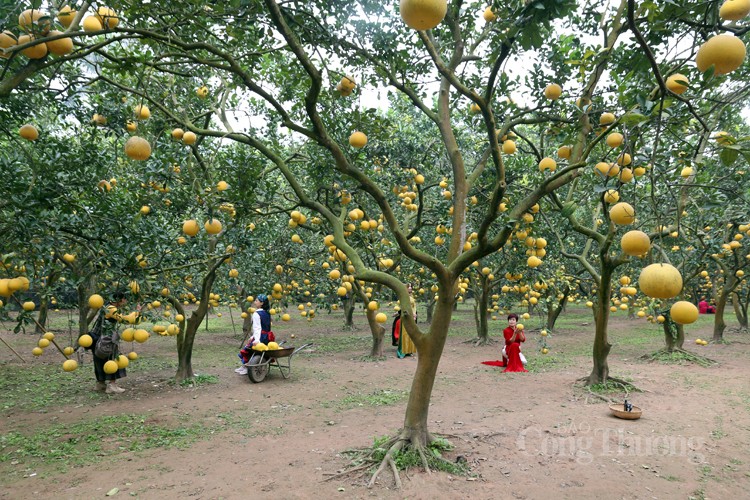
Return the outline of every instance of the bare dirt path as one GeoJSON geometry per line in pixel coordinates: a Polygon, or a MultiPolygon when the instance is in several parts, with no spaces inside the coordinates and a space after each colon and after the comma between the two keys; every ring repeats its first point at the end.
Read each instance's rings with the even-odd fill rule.
{"type": "MultiPolygon", "coordinates": [[[[71,425],[86,418],[125,415],[146,415],[150,422],[179,428],[191,420],[203,422],[207,434],[183,449],[163,448],[123,452],[100,459],[99,463],[56,472],[54,462],[31,471],[24,462],[0,461],[1,498],[95,498],[117,487],[116,497],[161,498],[478,498],[544,498],[553,492],[560,498],[744,498],[750,485],[750,339],[745,335],[728,335],[731,345],[687,346],[720,362],[711,368],[642,362],[636,356],[659,348],[661,339],[655,327],[652,343],[629,344],[631,321],[615,317],[611,326],[613,348],[609,363],[613,375],[626,378],[645,391],[630,395],[632,402],[645,410],[642,418],[632,422],[611,417],[607,404],[573,387],[574,380],[590,372],[588,352],[592,326],[580,325],[562,329],[551,339],[553,350],[543,361],[531,341],[525,351],[536,367],[533,373],[507,374],[479,362],[497,358],[497,345],[475,349],[463,336],[449,337],[434,392],[429,418],[433,432],[446,435],[456,447],[447,457],[469,462],[472,478],[410,470],[403,475],[403,490],[395,491],[391,475],[384,474],[373,489],[366,489],[367,476],[345,475],[326,480],[347,467],[346,449],[370,446],[374,438],[394,433],[402,425],[405,402],[416,360],[390,357],[378,363],[358,359],[367,349],[367,332],[354,332],[364,340],[336,350],[295,357],[292,378],[284,381],[275,371],[260,385],[232,373],[233,361],[218,358],[204,365],[196,355],[195,370],[219,376],[218,383],[183,389],[164,382],[170,370],[132,371],[124,384],[129,391],[120,397],[97,397],[89,404],[73,404],[63,399],[56,406],[37,412],[5,411],[2,415],[3,432],[25,432],[52,424],[71,425]],[[223,425],[229,417],[244,419],[240,425],[223,425]]],[[[325,335],[350,340],[353,334],[330,330],[325,335]]],[[[215,337],[202,341],[217,346],[235,342],[215,337]]],[[[13,364],[12,356],[2,351],[2,363],[13,364]]],[[[310,330],[299,337],[323,334],[310,330]]],[[[468,310],[460,320],[470,322],[468,310]]]]}

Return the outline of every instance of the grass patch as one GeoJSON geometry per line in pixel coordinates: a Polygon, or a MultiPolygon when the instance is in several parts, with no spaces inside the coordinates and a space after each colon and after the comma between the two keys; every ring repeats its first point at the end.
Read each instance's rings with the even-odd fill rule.
{"type": "Polygon", "coordinates": [[[114,416],[102,416],[69,424],[50,425],[31,433],[11,431],[0,436],[0,463],[23,464],[24,468],[37,467],[43,464],[54,466],[56,472],[75,466],[87,465],[99,462],[105,457],[115,457],[125,452],[139,452],[153,449],[184,448],[201,439],[206,439],[216,432],[225,430],[229,427],[242,428],[246,423],[243,419],[225,418],[198,420],[180,419],[180,423],[162,422],[147,415],[126,414],[114,416]]]}
{"type": "Polygon", "coordinates": [[[618,394],[625,391],[630,393],[635,392],[641,392],[638,388],[626,380],[624,384],[616,381],[594,384],[587,387],[592,393],[601,394],[618,394]]]}
{"type": "Polygon", "coordinates": [[[408,391],[379,390],[369,394],[359,394],[346,396],[340,400],[336,406],[341,410],[359,407],[375,407],[393,405],[407,398],[409,393],[408,391]]]}
{"type": "Polygon", "coordinates": [[[307,356],[316,356],[344,352],[354,350],[358,350],[362,351],[369,350],[372,340],[370,336],[358,336],[348,335],[344,336],[332,335],[330,336],[322,336],[308,339],[313,341],[314,345],[311,349],[304,351],[307,356]]]}
{"type": "Polygon", "coordinates": [[[190,379],[186,379],[180,382],[180,386],[185,387],[197,387],[203,385],[215,384],[219,382],[218,376],[214,375],[196,375],[190,379]]]}

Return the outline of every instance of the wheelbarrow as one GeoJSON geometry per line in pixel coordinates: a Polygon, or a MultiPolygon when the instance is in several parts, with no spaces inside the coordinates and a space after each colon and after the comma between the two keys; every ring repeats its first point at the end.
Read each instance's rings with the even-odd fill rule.
{"type": "Polygon", "coordinates": [[[291,371],[291,360],[295,354],[313,345],[312,342],[297,348],[293,347],[288,347],[275,350],[258,351],[254,353],[245,365],[247,368],[247,374],[250,380],[254,383],[260,383],[265,379],[269,372],[271,367],[277,367],[284,379],[289,378],[291,371]]]}

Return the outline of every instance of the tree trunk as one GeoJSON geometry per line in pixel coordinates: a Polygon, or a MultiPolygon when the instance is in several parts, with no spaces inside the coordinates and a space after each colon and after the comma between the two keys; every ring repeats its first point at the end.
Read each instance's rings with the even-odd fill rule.
{"type": "Polygon", "coordinates": [[[480,288],[478,296],[475,301],[475,316],[477,328],[477,335],[480,343],[485,344],[489,341],[488,326],[488,311],[490,299],[490,284],[488,278],[482,275],[480,279],[480,288]]]}
{"type": "Polygon", "coordinates": [[[451,321],[454,299],[445,297],[442,293],[436,305],[429,333],[417,343],[417,364],[416,371],[412,382],[410,394],[407,406],[402,436],[407,439],[415,446],[423,446],[430,442],[430,436],[427,425],[429,405],[439,361],[443,351],[451,321]]]}
{"type": "Polygon", "coordinates": [[[724,313],[728,294],[721,290],[716,301],[716,308],[714,321],[713,338],[713,342],[723,342],[723,334],[726,327],[724,319],[724,313]]]}
{"type": "Polygon", "coordinates": [[[369,297],[367,297],[366,293],[357,281],[355,282],[352,294],[357,293],[365,306],[366,317],[372,336],[372,343],[370,357],[375,358],[383,357],[384,340],[385,328],[375,320],[379,310],[371,311],[368,306],[369,297]]]}
{"type": "Polygon", "coordinates": [[[568,297],[570,293],[570,288],[566,287],[563,292],[563,297],[558,301],[556,306],[548,307],[547,316],[546,328],[549,330],[553,330],[557,320],[560,315],[564,309],[564,307],[567,302],[568,297]]]}
{"type": "Polygon", "coordinates": [[[609,311],[611,295],[611,287],[612,269],[603,261],[602,266],[601,280],[597,292],[597,302],[594,308],[595,330],[595,336],[593,348],[593,366],[592,371],[587,380],[586,385],[600,384],[605,383],[609,375],[608,363],[607,359],[612,345],[608,341],[608,327],[609,311]]]}
{"type": "Polygon", "coordinates": [[[208,311],[209,305],[209,297],[216,275],[216,271],[218,264],[214,263],[202,282],[200,304],[193,312],[188,320],[184,330],[179,333],[176,338],[178,355],[178,367],[175,376],[177,382],[192,378],[194,374],[192,367],[192,353],[195,337],[200,326],[208,311]]]}
{"type": "Polygon", "coordinates": [[[433,295],[430,299],[427,304],[426,315],[426,322],[427,324],[431,324],[435,305],[436,302],[434,298],[434,293],[433,295]]]}
{"type": "Polygon", "coordinates": [[[356,302],[354,298],[354,292],[352,291],[345,299],[343,302],[345,323],[344,326],[344,330],[351,330],[354,328],[353,319],[355,306],[356,302]]]}
{"type": "Polygon", "coordinates": [[[741,328],[747,330],[748,328],[748,303],[742,303],[740,295],[735,291],[732,296],[732,300],[735,314],[741,328]]]}
{"type": "Polygon", "coordinates": [[[45,298],[40,298],[40,303],[37,321],[35,325],[35,334],[43,334],[45,330],[46,332],[49,307],[49,301],[47,297],[43,297],[45,298]]]}
{"type": "Polygon", "coordinates": [[[668,312],[665,315],[665,320],[663,324],[663,328],[665,337],[666,350],[670,353],[683,348],[685,338],[683,325],[675,323],[671,318],[668,312]]]}
{"type": "Polygon", "coordinates": [[[379,311],[371,311],[366,308],[366,315],[372,336],[372,343],[370,357],[377,358],[383,357],[384,341],[385,328],[374,319],[379,311]]]}

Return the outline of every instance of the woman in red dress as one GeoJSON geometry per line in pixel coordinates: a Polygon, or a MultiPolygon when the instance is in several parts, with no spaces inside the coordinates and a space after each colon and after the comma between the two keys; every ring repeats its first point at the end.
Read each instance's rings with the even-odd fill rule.
{"type": "Polygon", "coordinates": [[[520,346],[526,339],[522,329],[517,329],[518,316],[512,312],[508,317],[509,326],[503,331],[505,342],[505,352],[504,359],[506,368],[503,372],[527,372],[521,359],[521,355],[520,346]]]}

